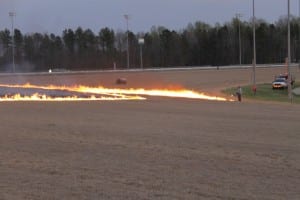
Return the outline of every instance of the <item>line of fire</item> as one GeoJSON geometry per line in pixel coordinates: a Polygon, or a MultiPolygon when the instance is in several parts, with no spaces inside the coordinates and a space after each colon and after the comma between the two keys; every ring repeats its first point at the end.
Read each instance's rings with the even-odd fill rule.
{"type": "Polygon", "coordinates": [[[101,86],[97,87],[79,86],[59,86],[51,85],[47,86],[35,85],[27,83],[22,85],[16,85],[0,84],[0,101],[68,101],[106,101],[129,100],[147,100],[148,97],[158,97],[179,98],[220,101],[231,101],[225,98],[214,96],[210,96],[205,94],[190,90],[184,89],[177,90],[157,89],[128,89],[110,88],[106,88],[101,86]]]}

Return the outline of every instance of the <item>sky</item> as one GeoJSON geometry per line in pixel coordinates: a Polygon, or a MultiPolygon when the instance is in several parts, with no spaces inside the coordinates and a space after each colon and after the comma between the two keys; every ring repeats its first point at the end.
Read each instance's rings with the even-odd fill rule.
{"type": "MultiPolygon", "coordinates": [[[[130,15],[129,24],[129,29],[135,33],[142,32],[149,32],[152,26],[163,26],[169,29],[178,31],[187,27],[188,23],[194,23],[199,20],[212,25],[216,23],[222,24],[230,21],[238,12],[243,15],[242,20],[249,21],[252,16],[252,0],[0,0],[0,31],[6,28],[11,29],[11,20],[8,13],[12,11],[16,13],[14,20],[14,27],[20,29],[22,33],[32,33],[36,32],[43,33],[54,33],[60,35],[64,29],[69,28],[74,30],[79,26],[85,29],[89,28],[96,33],[102,28],[107,27],[117,30],[126,30],[126,21],[124,18],[124,14],[130,15]]],[[[281,17],[287,15],[287,4],[288,0],[255,0],[255,16],[265,20],[270,23],[277,21],[281,17]]],[[[290,0],[291,6],[291,14],[299,16],[299,4],[300,0],[290,0]]]]}

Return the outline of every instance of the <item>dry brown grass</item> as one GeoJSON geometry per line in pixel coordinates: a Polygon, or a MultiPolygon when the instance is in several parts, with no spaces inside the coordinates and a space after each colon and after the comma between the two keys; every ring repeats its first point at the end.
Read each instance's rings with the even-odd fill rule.
{"type": "MultiPolygon", "coordinates": [[[[299,122],[300,110],[299,105],[246,101],[241,103],[235,102],[222,102],[161,98],[150,98],[146,101],[96,102],[0,102],[0,121],[1,125],[0,142],[0,199],[154,199],[300,199],[300,126],[299,122]]],[[[215,95],[219,93],[220,89],[250,82],[250,70],[195,70],[191,71],[81,74],[66,76],[35,76],[19,77],[18,83],[30,82],[34,84],[81,84],[93,86],[100,85],[113,87],[117,77],[127,77],[129,87],[184,87],[208,92],[215,95]]],[[[258,82],[269,82],[281,69],[258,69],[258,82]]],[[[14,77],[0,77],[0,83],[16,82],[14,77]]]]}

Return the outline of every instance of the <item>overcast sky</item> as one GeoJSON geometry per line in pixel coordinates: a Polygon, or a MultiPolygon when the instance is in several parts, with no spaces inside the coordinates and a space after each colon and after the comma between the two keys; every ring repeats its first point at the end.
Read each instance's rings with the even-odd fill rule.
{"type": "MultiPolygon", "coordinates": [[[[252,15],[252,0],[0,0],[0,30],[7,28],[11,29],[11,22],[8,13],[12,11],[16,12],[15,27],[19,29],[24,33],[29,33],[33,32],[61,34],[64,29],[69,28],[75,29],[79,26],[85,29],[89,28],[96,32],[105,27],[113,28],[115,30],[126,30],[126,24],[123,15],[128,13],[131,17],[129,23],[129,28],[134,32],[148,32],[153,25],[158,26],[162,26],[174,30],[179,30],[185,28],[189,23],[193,23],[197,21],[202,21],[213,25],[218,22],[222,24],[231,20],[236,13],[243,13],[243,20],[249,21],[252,15]]],[[[256,8],[256,17],[264,19],[269,22],[274,22],[282,16],[287,15],[287,0],[255,0],[256,8]]],[[[299,4],[299,0],[290,0],[291,4],[291,13],[298,16],[299,4]]]]}

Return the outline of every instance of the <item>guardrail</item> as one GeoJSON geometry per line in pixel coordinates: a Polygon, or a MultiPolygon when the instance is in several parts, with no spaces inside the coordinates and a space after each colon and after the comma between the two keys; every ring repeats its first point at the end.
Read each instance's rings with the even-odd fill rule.
{"type": "MultiPolygon", "coordinates": [[[[123,72],[133,72],[154,71],[176,71],[181,70],[179,71],[190,70],[214,70],[235,69],[248,69],[253,67],[253,65],[233,65],[229,66],[210,66],[188,67],[182,66],[169,68],[144,68],[142,69],[138,68],[130,69],[102,70],[88,70],[72,71],[68,70],[62,71],[56,71],[38,72],[10,73],[0,73],[0,76],[15,76],[34,75],[46,75],[53,74],[57,75],[70,74],[75,74],[96,73],[102,73],[123,72]]],[[[287,65],[283,64],[260,64],[255,66],[257,67],[255,68],[269,68],[284,67],[287,65]]],[[[293,63],[292,62],[291,67],[300,67],[298,63],[293,63]]]]}

